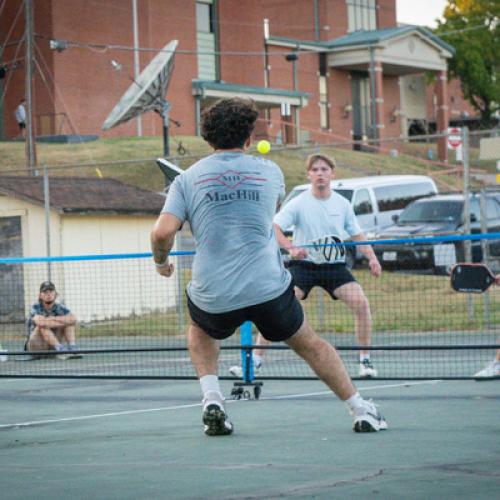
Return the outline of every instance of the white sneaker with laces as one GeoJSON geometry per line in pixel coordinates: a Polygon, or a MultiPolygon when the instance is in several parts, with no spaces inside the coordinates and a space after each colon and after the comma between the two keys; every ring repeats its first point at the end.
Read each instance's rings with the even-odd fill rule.
{"type": "Polygon", "coordinates": [[[376,378],[378,374],[377,370],[374,368],[370,360],[366,359],[361,362],[360,361],[359,370],[359,377],[364,378],[376,378]]]}
{"type": "Polygon", "coordinates": [[[388,428],[385,418],[381,415],[376,406],[371,400],[364,400],[364,405],[360,408],[352,412],[354,415],[354,421],[353,430],[356,432],[377,432],[388,428]]]}
{"type": "MultiPolygon", "coordinates": [[[[229,373],[235,377],[239,378],[243,378],[243,371],[242,366],[238,365],[234,365],[229,368],[229,373]]],[[[256,366],[254,364],[254,374],[255,376],[259,374],[261,370],[262,365],[256,366]]]]}
{"type": "Polygon", "coordinates": [[[474,374],[474,378],[495,378],[500,377],[500,361],[494,360],[484,368],[476,373],[474,374]]]}
{"type": "Polygon", "coordinates": [[[233,433],[234,427],[232,423],[227,418],[227,414],[224,407],[223,399],[220,394],[213,392],[209,392],[203,402],[203,413],[202,418],[204,425],[204,433],[209,436],[216,436],[229,435],[233,433]]]}

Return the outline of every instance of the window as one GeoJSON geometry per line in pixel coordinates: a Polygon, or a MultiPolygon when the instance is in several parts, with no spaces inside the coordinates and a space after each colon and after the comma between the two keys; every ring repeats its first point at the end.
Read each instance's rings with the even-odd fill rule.
{"type": "Polygon", "coordinates": [[[387,186],[374,188],[375,195],[379,208],[380,212],[403,209],[411,202],[419,198],[430,195],[435,194],[435,188],[430,182],[422,182],[421,183],[387,186]]]}
{"type": "Polygon", "coordinates": [[[373,30],[377,29],[376,14],[376,0],[346,0],[348,16],[348,31],[351,32],[359,30],[373,30]]]}
{"type": "Polygon", "coordinates": [[[369,194],[368,190],[362,189],[356,193],[353,205],[355,215],[364,215],[368,214],[373,213],[373,209],[371,200],[369,194]]]}
{"type": "Polygon", "coordinates": [[[351,189],[334,189],[334,191],[342,196],[350,202],[352,199],[353,194],[353,190],[351,189]]]}
{"type": "Polygon", "coordinates": [[[400,224],[431,223],[435,222],[444,223],[446,222],[458,224],[460,222],[463,212],[463,201],[435,200],[423,200],[415,203],[407,207],[401,214],[399,221],[400,224]]]}
{"type": "Polygon", "coordinates": [[[197,47],[198,53],[198,78],[202,80],[218,80],[219,78],[217,47],[216,27],[215,22],[216,18],[215,11],[215,0],[198,0],[196,4],[197,47]]]}

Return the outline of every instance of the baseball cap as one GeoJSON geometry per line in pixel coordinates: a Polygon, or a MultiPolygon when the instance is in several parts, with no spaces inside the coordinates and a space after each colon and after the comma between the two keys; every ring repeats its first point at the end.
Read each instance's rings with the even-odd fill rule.
{"type": "Polygon", "coordinates": [[[44,281],[40,286],[40,292],[42,292],[48,290],[55,290],[55,285],[50,281],[44,281]]]}

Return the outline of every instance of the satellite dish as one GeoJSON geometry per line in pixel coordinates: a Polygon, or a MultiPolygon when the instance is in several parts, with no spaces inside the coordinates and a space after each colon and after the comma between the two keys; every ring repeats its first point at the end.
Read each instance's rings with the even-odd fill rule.
{"type": "Polygon", "coordinates": [[[142,113],[153,110],[159,113],[163,118],[164,152],[168,157],[168,111],[171,105],[166,101],[165,96],[174,68],[174,54],[179,40],[172,40],[158,53],[124,94],[108,116],[101,129],[106,130],[126,122],[142,113]]]}
{"type": "Polygon", "coordinates": [[[162,171],[166,179],[171,184],[177,176],[184,172],[182,169],[176,165],[163,158],[158,158],[156,161],[158,166],[162,171]]]}

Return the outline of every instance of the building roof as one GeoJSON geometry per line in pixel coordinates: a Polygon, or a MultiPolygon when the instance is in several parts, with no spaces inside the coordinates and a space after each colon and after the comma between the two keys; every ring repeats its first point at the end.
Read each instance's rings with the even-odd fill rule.
{"type": "Polygon", "coordinates": [[[258,104],[263,104],[265,103],[277,105],[288,102],[293,105],[306,105],[310,94],[302,91],[245,85],[214,81],[192,80],[192,90],[194,95],[200,95],[203,97],[215,97],[219,98],[223,97],[236,96],[251,98],[258,104]]]}
{"type": "MultiPolygon", "coordinates": [[[[50,176],[49,184],[50,208],[61,213],[103,213],[116,214],[155,215],[159,214],[164,204],[164,196],[159,194],[129,185],[114,179],[86,177],[56,177],[50,176]]],[[[44,198],[43,177],[13,176],[0,176],[0,196],[8,196],[44,206],[44,198]]]]}
{"type": "Polygon", "coordinates": [[[339,48],[374,45],[411,32],[417,32],[433,41],[436,44],[453,55],[455,54],[455,49],[427,28],[421,26],[407,25],[374,30],[360,30],[349,33],[344,36],[327,41],[310,41],[294,39],[282,37],[270,37],[269,42],[277,42],[288,43],[302,49],[322,49],[327,51],[339,48]]]}

